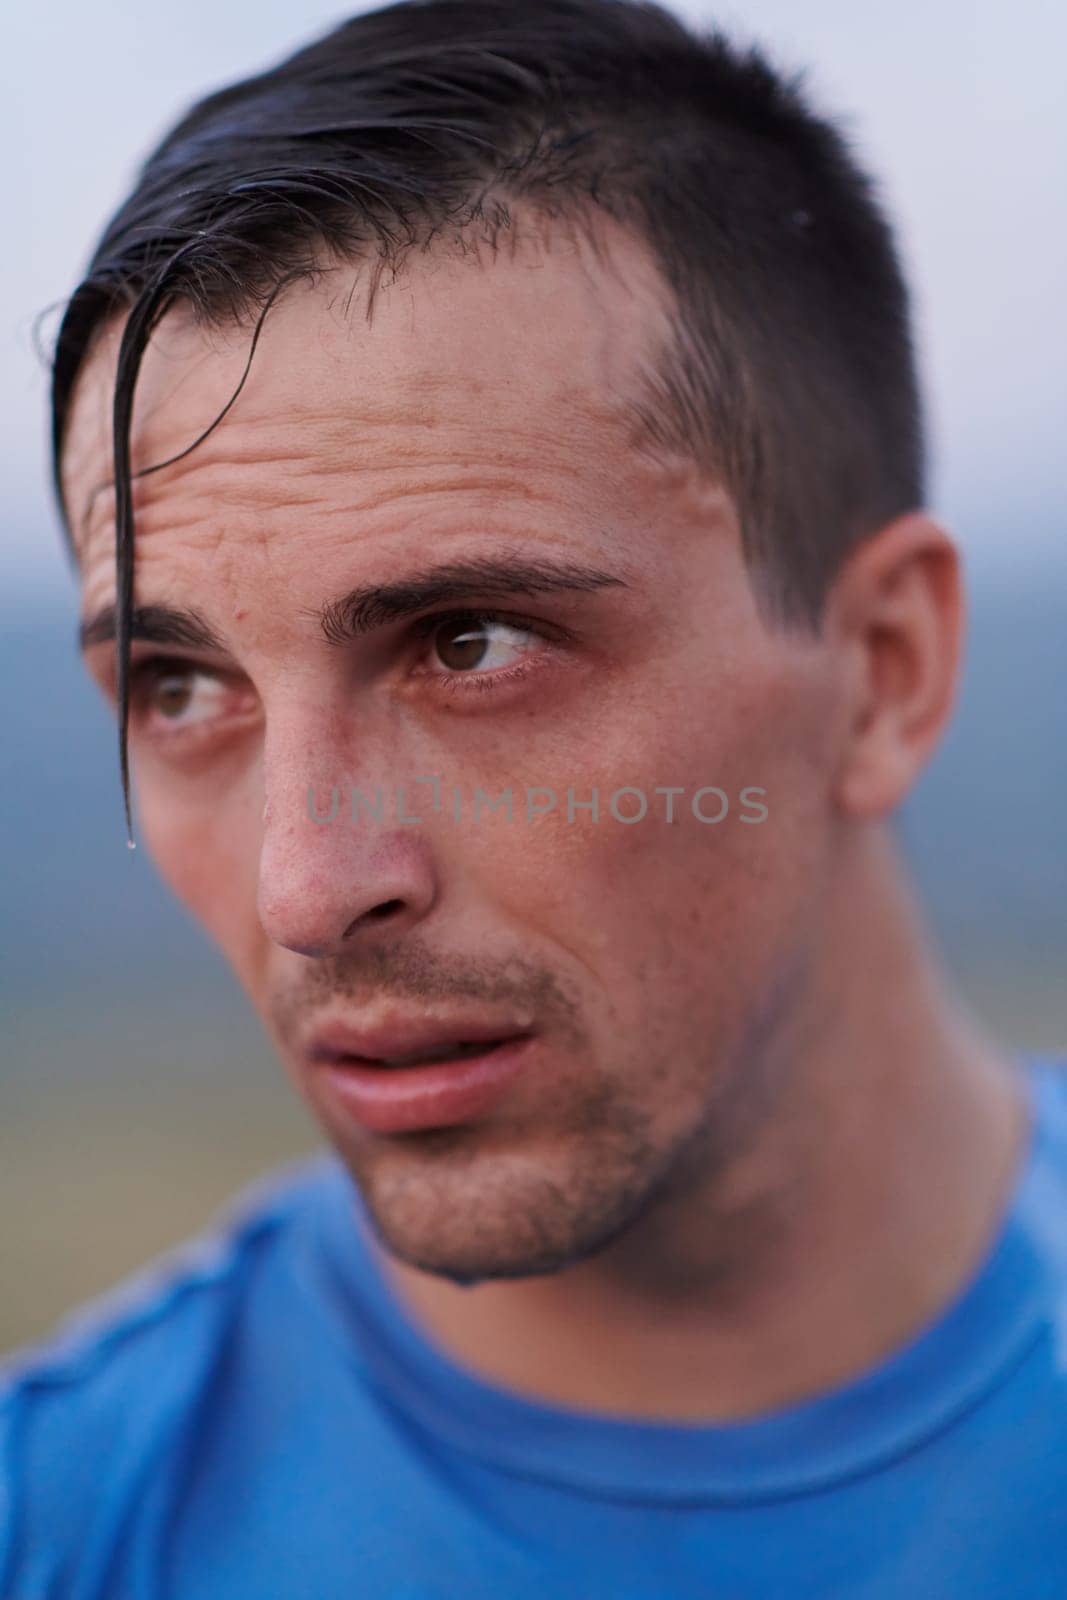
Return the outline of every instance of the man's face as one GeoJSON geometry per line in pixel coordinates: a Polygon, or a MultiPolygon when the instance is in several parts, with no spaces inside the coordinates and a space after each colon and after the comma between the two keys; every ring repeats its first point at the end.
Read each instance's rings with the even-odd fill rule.
{"type": "MultiPolygon", "coordinates": [[[[401,1258],[457,1278],[520,1274],[576,1261],[619,1235],[673,1187],[712,1179],[752,1123],[756,1047],[787,1011],[829,853],[832,678],[820,647],[768,625],[757,612],[731,499],[687,463],[657,464],[631,446],[623,410],[666,338],[665,291],[638,242],[612,231],[606,255],[573,236],[531,236],[491,257],[427,255],[377,291],[370,323],[357,292],[368,271],[346,266],[290,291],[270,310],[245,388],[224,421],[184,459],[136,481],[136,605],[196,614],[213,643],[135,641],[130,746],[140,829],[164,877],[232,962],[296,1082],[363,1191],[380,1235],[401,1258]],[[315,1044],[397,1024],[525,1034],[517,1070],[488,1104],[444,1125],[381,1132],[351,1114],[315,1044]],[[485,575],[408,616],[381,607],[321,613],[352,590],[402,586],[471,562],[485,575]],[[514,563],[586,575],[580,586],[511,588],[495,572],[514,563]],[[640,822],[618,821],[608,801],[621,788],[642,790],[649,808],[640,822]],[[515,807],[473,814],[476,791],[494,799],[511,788],[515,807]],[[382,789],[383,819],[349,809],[353,787],[371,802],[382,789]],[[744,788],[760,788],[766,820],[742,802],[744,788]],[[494,614],[473,625],[456,611],[494,614]]],[[[178,311],[167,317],[142,366],[133,431],[134,471],[182,452],[223,408],[245,369],[248,330],[203,331],[178,311]]],[[[110,478],[109,405],[118,329],[108,329],[79,382],[65,457],[65,492],[82,558],[84,619],[114,600],[113,493],[92,493],[110,478]]],[[[87,648],[89,670],[113,694],[114,645],[104,640],[87,648]]],[[[627,794],[616,809],[633,817],[640,797],[627,794]]]]}

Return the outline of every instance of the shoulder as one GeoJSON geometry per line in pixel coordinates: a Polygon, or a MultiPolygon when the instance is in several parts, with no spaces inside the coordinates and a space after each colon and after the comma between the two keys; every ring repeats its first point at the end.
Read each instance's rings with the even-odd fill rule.
{"type": "Polygon", "coordinates": [[[66,1318],[47,1339],[9,1355],[0,1364],[0,1592],[5,1593],[5,1564],[15,1558],[15,1545],[34,1540],[33,1530],[53,1530],[38,1545],[79,1542],[78,1519],[98,1512],[101,1500],[124,1483],[133,1484],[208,1385],[249,1287],[284,1247],[286,1236],[325,1168],[321,1155],[276,1170],[236,1195],[203,1231],[66,1318]]]}
{"type": "Polygon", "coordinates": [[[25,1347],[0,1360],[0,1414],[28,1398],[50,1394],[76,1395],[106,1385],[117,1373],[126,1381],[134,1380],[143,1366],[177,1337],[188,1338],[199,1324],[210,1324],[217,1310],[290,1226],[326,1168],[322,1157],[311,1157],[273,1171],[241,1190],[217,1212],[206,1229],[160,1256],[110,1290],[68,1315],[46,1339],[25,1347]]]}
{"type": "Polygon", "coordinates": [[[1030,1058],[1029,1064],[1033,1073],[1033,1102],[1034,1114],[1030,1157],[1020,1193],[1020,1206],[1034,1243],[1052,1274],[1061,1281],[1067,1295],[1067,1059],[1030,1058]]]}
{"type": "Polygon", "coordinates": [[[1049,1173],[1067,1178],[1067,1058],[1047,1056],[1025,1057],[1025,1063],[1031,1074],[1033,1087],[1032,1102],[1034,1111],[1032,1165],[1049,1173]]]}

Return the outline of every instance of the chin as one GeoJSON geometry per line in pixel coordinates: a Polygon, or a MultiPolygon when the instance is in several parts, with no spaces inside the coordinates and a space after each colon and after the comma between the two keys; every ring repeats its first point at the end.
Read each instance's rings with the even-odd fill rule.
{"type": "Polygon", "coordinates": [[[550,1275],[595,1254],[626,1230],[641,1215],[650,1186],[630,1171],[601,1172],[590,1181],[591,1151],[580,1152],[568,1171],[559,1161],[551,1165],[533,1153],[474,1156],[469,1147],[460,1152],[460,1130],[441,1129],[416,1138],[428,1141],[440,1163],[436,1170],[402,1160],[346,1159],[346,1165],[362,1196],[366,1212],[379,1243],[401,1262],[463,1285],[488,1280],[550,1275]],[[448,1154],[460,1159],[449,1167],[448,1154]]]}

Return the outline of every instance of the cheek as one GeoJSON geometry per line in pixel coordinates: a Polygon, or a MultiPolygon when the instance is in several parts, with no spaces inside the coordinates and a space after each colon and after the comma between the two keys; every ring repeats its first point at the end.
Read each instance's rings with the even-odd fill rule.
{"type": "Polygon", "coordinates": [[[691,1021],[703,1030],[740,1025],[803,935],[828,840],[817,712],[755,683],[748,700],[704,714],[618,718],[614,740],[604,721],[576,751],[573,767],[558,764],[543,776],[558,798],[555,810],[529,824],[518,806],[514,825],[493,828],[493,845],[481,844],[478,876],[488,897],[511,921],[568,954],[594,981],[620,1026],[642,1032],[654,1010],[679,1039],[691,1021]],[[598,821],[583,807],[567,820],[567,786],[579,802],[598,792],[598,821]],[[614,794],[619,814],[640,819],[620,822],[609,804],[614,794]],[[655,790],[670,786],[684,790],[671,798],[655,790]],[[744,789],[766,790],[743,802],[744,789]]]}
{"type": "Polygon", "coordinates": [[[143,763],[136,771],[137,809],[141,835],[162,878],[235,968],[242,981],[250,983],[265,941],[256,910],[262,803],[247,784],[233,789],[154,771],[143,763]]]}

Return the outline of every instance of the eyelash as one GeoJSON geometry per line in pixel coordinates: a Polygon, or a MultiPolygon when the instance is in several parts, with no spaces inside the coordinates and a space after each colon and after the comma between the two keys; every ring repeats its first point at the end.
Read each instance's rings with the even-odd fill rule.
{"type": "MultiPolygon", "coordinates": [[[[547,642],[562,636],[564,630],[504,611],[458,608],[452,610],[433,613],[418,619],[411,625],[410,634],[421,640],[431,640],[438,629],[450,623],[474,628],[495,624],[501,624],[539,637],[547,642]]],[[[486,671],[419,673],[420,678],[432,680],[437,691],[447,694],[475,692],[492,692],[507,683],[517,681],[535,669],[532,659],[528,656],[507,667],[486,671]]],[[[186,658],[157,655],[131,661],[129,676],[131,711],[141,709],[152,684],[171,673],[187,672],[192,676],[200,672],[211,677],[210,669],[200,667],[186,658]]],[[[174,728],[170,736],[189,736],[191,730],[174,728]]]]}
{"type": "MultiPolygon", "coordinates": [[[[487,609],[457,609],[434,613],[419,619],[412,625],[411,632],[419,639],[431,639],[438,629],[452,623],[474,628],[498,623],[536,636],[548,643],[563,637],[563,630],[511,613],[487,609]]],[[[509,667],[486,671],[419,674],[433,679],[438,690],[446,694],[474,692],[492,692],[506,683],[517,681],[536,669],[532,658],[528,654],[509,667]]]]}

